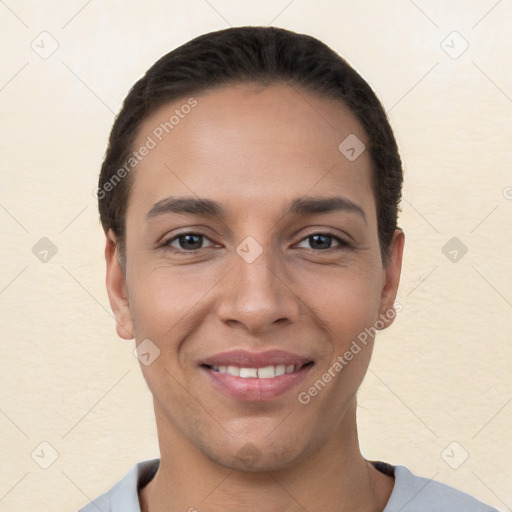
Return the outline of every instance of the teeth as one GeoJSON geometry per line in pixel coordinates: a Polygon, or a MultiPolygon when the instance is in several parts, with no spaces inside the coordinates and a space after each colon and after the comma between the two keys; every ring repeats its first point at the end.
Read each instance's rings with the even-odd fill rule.
{"type": "MultiPolygon", "coordinates": [[[[240,368],[235,366],[227,366],[227,368],[228,369],[224,371],[227,373],[234,376],[239,376],[240,374],[240,368]]],[[[222,368],[226,368],[226,367],[219,367],[219,371],[223,372],[222,368]]]]}
{"type": "Polygon", "coordinates": [[[273,366],[269,366],[265,367],[259,368],[257,374],[258,378],[271,378],[275,377],[276,373],[276,368],[273,366]]]}
{"type": "Polygon", "coordinates": [[[286,366],[284,365],[277,365],[275,368],[275,374],[276,376],[283,375],[286,373],[286,366]]]}
{"type": "Polygon", "coordinates": [[[218,372],[240,377],[245,378],[270,378],[294,372],[296,368],[293,364],[288,365],[272,365],[260,368],[259,369],[233,366],[212,366],[211,369],[218,372]]]}
{"type": "Polygon", "coordinates": [[[254,368],[240,368],[240,375],[238,376],[245,378],[257,378],[258,376],[258,370],[254,368]]]}

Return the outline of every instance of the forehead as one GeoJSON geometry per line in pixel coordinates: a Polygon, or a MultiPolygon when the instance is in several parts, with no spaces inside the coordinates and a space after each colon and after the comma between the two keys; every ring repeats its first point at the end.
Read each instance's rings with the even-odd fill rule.
{"type": "Polygon", "coordinates": [[[152,147],[139,162],[133,174],[133,182],[129,204],[149,207],[166,197],[180,195],[214,198],[226,204],[227,208],[250,204],[256,209],[274,205],[306,195],[332,196],[341,193],[349,199],[365,206],[371,218],[374,209],[370,170],[371,164],[367,150],[354,160],[350,160],[340,148],[343,141],[359,141],[367,146],[367,137],[356,118],[342,102],[310,94],[299,88],[281,84],[265,87],[250,83],[220,87],[190,98],[186,97],[166,104],[145,120],[140,129],[134,145],[135,150],[144,146],[152,147]]]}

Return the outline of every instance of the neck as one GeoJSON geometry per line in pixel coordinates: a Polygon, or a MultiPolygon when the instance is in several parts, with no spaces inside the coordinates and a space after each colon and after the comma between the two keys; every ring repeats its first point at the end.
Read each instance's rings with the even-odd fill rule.
{"type": "Polygon", "coordinates": [[[207,457],[176,430],[169,427],[169,423],[155,408],[159,436],[161,456],[160,466],[153,480],[140,491],[141,512],[173,512],[178,511],[219,512],[225,510],[258,510],[262,512],[286,511],[291,512],[339,512],[361,510],[368,512],[383,512],[393,488],[394,479],[377,471],[360,453],[356,425],[356,404],[355,399],[348,408],[339,427],[327,441],[309,457],[286,469],[258,472],[239,471],[222,466],[207,457]]]}

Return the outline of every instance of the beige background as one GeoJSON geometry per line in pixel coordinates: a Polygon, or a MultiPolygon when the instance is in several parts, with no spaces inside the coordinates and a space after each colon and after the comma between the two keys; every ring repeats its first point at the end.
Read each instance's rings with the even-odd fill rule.
{"type": "Polygon", "coordinates": [[[108,1],[4,1],[0,2],[2,55],[0,86],[2,121],[0,211],[1,228],[0,307],[2,318],[0,409],[1,455],[0,510],[73,511],[111,486],[137,461],[158,456],[151,400],[129,342],[117,339],[104,287],[103,241],[93,192],[114,115],[132,83],[160,56],[198,34],[231,26],[270,24],[317,36],[346,57],[377,91],[390,115],[407,169],[401,224],[406,233],[405,261],[398,299],[404,307],[393,326],[379,335],[373,361],[358,398],[362,450],[367,457],[409,466],[414,472],[451,484],[504,511],[512,509],[512,397],[510,325],[512,318],[512,155],[510,149],[512,126],[512,2],[508,0],[437,1],[415,0],[378,1],[279,0],[267,1],[201,0],[160,2],[108,1]],[[43,236],[51,240],[59,252],[45,256],[32,248],[43,236]],[[469,251],[460,259],[462,242],[469,251]],[[454,236],[456,246],[443,247],[454,236]]]}

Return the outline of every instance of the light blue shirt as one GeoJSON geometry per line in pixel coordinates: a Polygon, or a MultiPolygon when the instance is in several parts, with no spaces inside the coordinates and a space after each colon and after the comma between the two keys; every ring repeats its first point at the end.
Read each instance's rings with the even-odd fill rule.
{"type": "MultiPolygon", "coordinates": [[[[383,512],[499,512],[494,508],[487,505],[458,490],[436,481],[414,475],[405,466],[393,466],[380,462],[372,462],[380,471],[390,474],[394,474],[395,482],[391,496],[383,512]]],[[[154,477],[159,465],[159,458],[138,463],[117,483],[107,492],[91,502],[78,512],[141,512],[138,497],[138,490],[146,485],[154,477]]]]}

